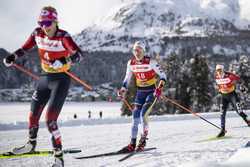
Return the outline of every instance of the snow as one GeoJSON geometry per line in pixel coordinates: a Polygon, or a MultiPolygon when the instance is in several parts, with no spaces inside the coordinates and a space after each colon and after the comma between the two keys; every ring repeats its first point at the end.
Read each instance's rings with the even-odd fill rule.
{"type": "MultiPolygon", "coordinates": [[[[65,166],[76,167],[84,166],[89,167],[116,167],[120,166],[127,167],[140,167],[144,166],[151,167],[196,167],[242,167],[249,166],[249,158],[250,148],[242,149],[240,148],[245,145],[249,139],[249,128],[245,126],[244,122],[239,118],[235,112],[228,112],[227,119],[227,125],[228,135],[233,137],[228,139],[206,142],[198,142],[218,134],[218,129],[190,114],[180,115],[152,116],[150,123],[150,133],[147,147],[157,147],[157,150],[147,152],[136,155],[123,162],[117,162],[123,156],[116,156],[82,160],[73,159],[74,156],[85,155],[115,151],[129,143],[131,118],[119,116],[120,103],[97,102],[93,103],[66,103],[60,117],[60,130],[62,134],[64,148],[78,148],[82,149],[82,153],[74,154],[64,154],[65,166]],[[95,111],[104,110],[104,119],[98,119],[95,111]],[[90,108],[95,114],[93,119],[87,119],[87,112],[90,108]],[[83,114],[77,119],[72,118],[72,113],[83,114]]],[[[1,115],[0,120],[0,153],[9,150],[15,146],[21,145],[26,141],[27,133],[26,126],[14,128],[10,126],[20,126],[17,124],[13,124],[13,121],[18,122],[22,122],[27,125],[26,119],[27,113],[25,109],[29,107],[29,103],[2,103],[0,106],[1,115]],[[7,127],[3,129],[4,125],[12,125],[7,127]]],[[[0,167],[6,166],[10,167],[19,166],[29,167],[34,166],[42,167],[51,165],[54,157],[35,157],[31,158],[0,159],[0,167]]],[[[50,136],[46,128],[42,127],[39,131],[37,149],[51,149],[50,136]]],[[[215,124],[219,125],[219,113],[206,113],[201,115],[215,124]]]]}
{"type": "MultiPolygon", "coordinates": [[[[245,9],[249,9],[250,3],[243,0],[226,0],[228,1],[222,0],[156,0],[152,2],[151,0],[125,0],[123,3],[112,9],[110,11],[107,15],[99,19],[95,24],[101,29],[107,30],[111,30],[120,26],[122,21],[127,17],[125,16],[141,17],[142,21],[143,19],[145,24],[149,22],[148,18],[143,18],[143,16],[148,17],[144,12],[145,9],[149,13],[153,14],[156,18],[162,14],[169,12],[172,12],[184,18],[200,17],[208,17],[212,19],[225,19],[234,23],[238,23],[237,26],[242,27],[241,23],[243,22],[242,19],[244,20],[245,24],[250,22],[246,20],[246,13],[249,12],[245,9]],[[146,7],[142,5],[144,3],[148,5],[146,7]],[[121,14],[121,16],[117,18],[117,14],[121,14]]],[[[135,24],[141,24],[143,27],[143,22],[138,22],[135,24]]],[[[156,25],[160,26],[159,22],[155,22],[156,25]]]]}
{"type": "Polygon", "coordinates": [[[222,163],[210,162],[205,162],[187,163],[183,165],[179,166],[182,167],[215,167],[249,167],[250,161],[249,156],[250,152],[250,148],[241,148],[235,152],[233,156],[232,155],[229,159],[222,163]]]}
{"type": "Polygon", "coordinates": [[[220,45],[215,45],[213,48],[213,53],[215,54],[219,54],[224,55],[222,54],[230,55],[234,55],[238,53],[241,53],[242,51],[241,46],[237,45],[236,44],[236,49],[232,48],[225,48],[220,45]]]}

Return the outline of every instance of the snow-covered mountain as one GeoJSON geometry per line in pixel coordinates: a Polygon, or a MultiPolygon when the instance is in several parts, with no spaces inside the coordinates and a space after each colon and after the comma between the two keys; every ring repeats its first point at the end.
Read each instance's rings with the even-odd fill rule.
{"type": "Polygon", "coordinates": [[[151,49],[156,52],[160,51],[162,47],[160,46],[161,40],[165,37],[199,37],[222,36],[235,36],[239,35],[239,29],[245,28],[249,23],[241,18],[241,11],[240,0],[152,0],[124,0],[122,4],[111,10],[109,14],[98,21],[92,26],[85,29],[75,37],[76,41],[86,50],[97,51],[117,51],[128,52],[131,44],[135,40],[142,39],[146,40],[151,49]]]}

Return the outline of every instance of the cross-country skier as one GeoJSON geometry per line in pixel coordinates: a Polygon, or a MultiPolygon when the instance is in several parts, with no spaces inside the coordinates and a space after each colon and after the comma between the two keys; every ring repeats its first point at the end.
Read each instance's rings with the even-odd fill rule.
{"type": "Polygon", "coordinates": [[[247,116],[243,111],[240,104],[240,101],[237,94],[235,90],[236,88],[236,82],[240,80],[240,77],[232,73],[228,72],[227,73],[224,69],[224,67],[225,66],[217,64],[219,65],[216,65],[216,73],[215,77],[217,86],[217,88],[222,97],[222,103],[221,122],[221,130],[217,137],[221,137],[225,136],[226,131],[225,128],[225,122],[226,112],[230,103],[231,103],[234,109],[243,119],[248,125],[249,126],[250,126],[250,122],[247,118],[247,116]]]}
{"type": "Polygon", "coordinates": [[[123,86],[121,88],[118,92],[118,95],[124,97],[124,95],[127,90],[129,82],[133,74],[135,77],[137,90],[135,100],[135,105],[133,111],[133,119],[131,133],[131,140],[129,144],[120,151],[125,152],[131,152],[135,150],[139,151],[143,150],[145,146],[148,133],[148,123],[144,117],[147,110],[152,104],[155,98],[159,98],[166,81],[166,76],[157,62],[149,57],[145,56],[145,46],[141,41],[136,41],[133,47],[133,57],[128,61],[127,66],[126,75],[123,82],[123,86]],[[136,149],[136,143],[138,130],[138,126],[140,122],[142,122],[143,132],[138,145],[136,149]],[[160,79],[158,86],[156,88],[157,74],[160,79]]]}
{"type": "Polygon", "coordinates": [[[4,59],[4,64],[8,67],[14,63],[16,59],[22,56],[32,48],[37,46],[42,68],[44,74],[40,78],[32,97],[31,107],[31,111],[29,115],[29,135],[28,142],[23,146],[18,148],[14,148],[13,152],[18,154],[32,152],[35,150],[37,142],[37,135],[39,127],[39,120],[43,110],[49,100],[46,116],[46,122],[48,129],[52,136],[52,145],[53,145],[55,161],[54,166],[64,166],[61,135],[58,128],[57,120],[67,95],[70,84],[70,77],[63,71],[69,70],[72,64],[79,62],[82,56],[82,52],[72,39],[71,37],[66,31],[59,29],[56,9],[50,6],[43,7],[39,16],[38,23],[39,27],[36,28],[22,47],[4,59]]]}

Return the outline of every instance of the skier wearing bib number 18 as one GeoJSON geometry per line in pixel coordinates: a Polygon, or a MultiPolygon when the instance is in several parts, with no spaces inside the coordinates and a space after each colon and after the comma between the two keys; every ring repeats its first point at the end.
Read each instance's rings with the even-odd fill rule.
{"type": "Polygon", "coordinates": [[[46,122],[48,129],[52,136],[51,138],[54,151],[55,162],[52,166],[59,167],[64,167],[61,135],[58,128],[57,120],[67,95],[70,84],[70,77],[64,72],[70,69],[71,65],[80,61],[82,56],[82,52],[72,39],[71,37],[66,31],[59,29],[56,9],[50,6],[47,6],[42,8],[38,21],[39,27],[35,29],[26,42],[22,47],[4,59],[4,64],[8,67],[14,63],[16,59],[22,56],[31,49],[37,45],[43,72],[37,84],[35,92],[33,93],[31,105],[31,111],[29,115],[29,133],[28,142],[23,146],[18,148],[14,148],[13,151],[16,154],[20,154],[32,152],[35,150],[37,142],[37,135],[39,127],[39,120],[43,110],[49,100],[46,116],[46,122]]]}
{"type": "Polygon", "coordinates": [[[145,46],[141,41],[136,41],[133,47],[133,57],[128,61],[127,66],[126,75],[123,82],[123,86],[121,88],[118,92],[118,96],[124,97],[125,92],[126,93],[130,79],[134,75],[136,80],[136,84],[137,90],[134,104],[135,104],[133,111],[133,119],[131,131],[131,141],[126,147],[122,148],[121,152],[131,152],[135,150],[138,151],[142,151],[146,145],[146,141],[148,133],[148,121],[144,116],[150,106],[152,105],[155,98],[159,98],[166,81],[166,76],[157,62],[149,57],[145,56],[145,46]],[[141,122],[143,131],[138,144],[136,148],[136,143],[138,130],[138,126],[141,122]],[[155,88],[157,80],[156,77],[158,75],[160,79],[158,86],[155,88]]]}

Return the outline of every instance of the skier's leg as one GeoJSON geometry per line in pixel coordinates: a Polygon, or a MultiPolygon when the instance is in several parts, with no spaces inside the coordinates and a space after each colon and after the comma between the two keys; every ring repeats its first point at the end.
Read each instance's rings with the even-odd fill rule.
{"type": "Polygon", "coordinates": [[[142,151],[146,145],[146,141],[148,138],[147,139],[148,133],[148,120],[149,119],[145,118],[146,111],[147,113],[149,108],[152,104],[154,99],[153,92],[154,91],[150,92],[149,92],[144,104],[143,105],[141,111],[140,116],[142,123],[142,127],[143,127],[141,136],[137,149],[137,151],[142,151]]]}
{"type": "Polygon", "coordinates": [[[130,152],[131,152],[135,150],[136,146],[137,137],[138,131],[138,127],[140,123],[140,117],[141,109],[142,105],[137,103],[136,103],[134,108],[132,112],[133,112],[133,117],[131,131],[131,140],[129,144],[121,149],[120,152],[125,152],[123,153],[130,152]]]}
{"type": "Polygon", "coordinates": [[[230,101],[231,99],[231,103],[233,107],[239,115],[240,116],[241,116],[243,120],[247,123],[248,126],[250,126],[250,121],[248,121],[247,116],[243,111],[241,106],[240,101],[237,94],[236,93],[235,91],[232,95],[230,101]]]}
{"type": "Polygon", "coordinates": [[[51,92],[49,88],[48,87],[48,81],[46,76],[42,76],[44,77],[41,77],[38,83],[37,89],[34,92],[32,96],[31,107],[31,111],[29,115],[29,137],[31,140],[36,139],[38,131],[40,117],[45,106],[48,101],[51,92]]]}
{"type": "Polygon", "coordinates": [[[143,104],[145,103],[146,97],[147,94],[143,91],[138,90],[136,94],[135,103],[135,107],[133,111],[133,119],[131,133],[131,139],[136,139],[137,137],[138,131],[138,127],[141,122],[141,112],[143,104]]]}
{"type": "Polygon", "coordinates": [[[140,104],[135,104],[135,106],[133,112],[133,117],[131,131],[131,139],[136,139],[137,137],[138,131],[138,127],[140,123],[140,115],[142,107],[142,105],[140,104]]]}
{"type": "Polygon", "coordinates": [[[51,81],[50,82],[49,86],[51,90],[51,94],[49,103],[46,115],[46,123],[49,131],[52,135],[52,144],[54,148],[55,149],[59,148],[60,149],[62,148],[61,141],[61,136],[58,127],[57,123],[57,119],[61,111],[61,110],[66,98],[70,84],[70,79],[65,73],[65,77],[63,74],[57,74],[62,76],[63,77],[57,80],[51,81]]]}
{"type": "Polygon", "coordinates": [[[62,75],[62,78],[50,82],[49,86],[51,89],[51,96],[46,115],[46,122],[48,129],[52,136],[51,138],[54,151],[55,163],[63,166],[64,165],[63,156],[62,146],[61,135],[57,124],[57,120],[61,110],[66,98],[70,84],[70,79],[67,75],[60,74],[58,75],[62,75]]]}
{"type": "Polygon", "coordinates": [[[221,137],[225,136],[225,132],[226,134],[225,130],[226,118],[225,120],[226,116],[226,112],[229,104],[229,102],[227,98],[228,97],[223,97],[223,94],[222,97],[222,109],[220,118],[221,120],[221,130],[219,134],[218,133],[217,137],[221,137]]]}
{"type": "Polygon", "coordinates": [[[50,91],[47,86],[48,84],[46,77],[41,77],[39,81],[36,89],[33,94],[32,99],[31,106],[31,110],[29,114],[29,139],[27,143],[23,146],[12,149],[15,154],[19,154],[31,152],[35,150],[36,144],[37,143],[36,140],[39,127],[39,120],[42,113],[43,109],[46,104],[48,100],[50,95],[50,91]]]}
{"type": "Polygon", "coordinates": [[[129,144],[121,149],[120,151],[123,152],[130,152],[135,150],[137,137],[138,131],[138,127],[140,123],[140,116],[142,105],[144,102],[145,101],[144,94],[143,92],[137,91],[135,99],[135,106],[132,112],[133,116],[132,114],[133,121],[132,119],[131,134],[131,140],[129,144]]]}
{"type": "Polygon", "coordinates": [[[62,143],[60,131],[59,131],[57,123],[57,119],[61,111],[63,105],[68,94],[68,92],[70,84],[70,77],[65,74],[58,74],[59,77],[55,80],[52,80],[49,85],[51,92],[50,103],[49,101],[48,109],[46,115],[46,122],[48,129],[51,134],[52,146],[53,144],[55,161],[53,165],[57,166],[64,166],[63,154],[62,147],[62,143]]]}
{"type": "Polygon", "coordinates": [[[137,104],[135,104],[135,106],[132,112],[133,113],[133,117],[131,129],[131,137],[130,141],[131,140],[129,144],[122,148],[119,152],[126,153],[131,152],[135,150],[137,137],[139,122],[140,124],[140,117],[141,105],[137,104]]]}

